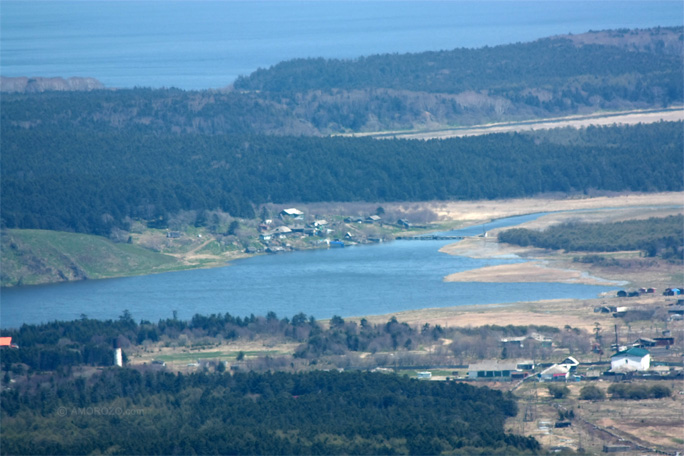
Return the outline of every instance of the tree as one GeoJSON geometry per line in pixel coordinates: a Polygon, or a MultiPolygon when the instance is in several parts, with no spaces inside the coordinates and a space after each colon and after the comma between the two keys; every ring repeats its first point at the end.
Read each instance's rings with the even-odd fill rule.
{"type": "Polygon", "coordinates": [[[606,398],[605,392],[601,389],[594,385],[585,385],[580,391],[579,399],[584,400],[602,400],[606,398]]]}
{"type": "Polygon", "coordinates": [[[238,230],[240,225],[238,221],[237,220],[233,220],[230,224],[227,233],[227,235],[235,235],[237,230],[238,230]]]}
{"type": "Polygon", "coordinates": [[[650,395],[654,398],[658,399],[663,398],[670,397],[672,393],[671,389],[664,385],[653,385],[650,389],[650,395]]]}
{"type": "Polygon", "coordinates": [[[344,326],[345,322],[343,318],[339,316],[335,315],[336,316],[333,316],[330,322],[330,327],[333,328],[341,328],[344,326]]]}
{"type": "Polygon", "coordinates": [[[553,397],[555,399],[562,399],[566,397],[571,392],[567,386],[559,384],[548,384],[547,387],[549,392],[553,397]]]}

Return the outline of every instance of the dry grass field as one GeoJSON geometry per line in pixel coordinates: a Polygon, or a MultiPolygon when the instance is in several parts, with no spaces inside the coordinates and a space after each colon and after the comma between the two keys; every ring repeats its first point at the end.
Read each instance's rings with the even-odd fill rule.
{"type": "MultiPolygon", "coordinates": [[[[649,386],[656,383],[666,386],[673,391],[672,397],[659,399],[586,401],[579,399],[580,389],[587,384],[582,382],[568,384],[571,393],[564,399],[553,399],[544,384],[535,382],[527,383],[516,391],[521,411],[516,417],[507,421],[507,429],[512,432],[519,432],[536,437],[545,448],[564,447],[576,451],[582,447],[587,454],[602,454],[604,445],[627,445],[632,449],[618,454],[632,456],[656,453],[673,455],[684,450],[684,394],[680,394],[684,389],[684,381],[641,381],[649,386]],[[557,429],[554,424],[559,420],[559,410],[572,411],[574,415],[571,426],[557,429]]],[[[606,392],[611,382],[590,382],[606,392]]]]}

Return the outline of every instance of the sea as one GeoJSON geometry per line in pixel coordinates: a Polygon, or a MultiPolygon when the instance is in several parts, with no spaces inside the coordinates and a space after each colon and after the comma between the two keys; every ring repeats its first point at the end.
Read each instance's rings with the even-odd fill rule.
{"type": "Polygon", "coordinates": [[[229,87],[237,77],[294,58],[318,57],[348,59],[376,54],[403,53],[489,46],[528,41],[554,35],[610,29],[684,25],[684,1],[599,0],[473,1],[427,0],[383,1],[349,0],[206,1],[48,0],[1,0],[0,5],[0,76],[94,77],[110,88],[173,87],[188,90],[215,89],[229,87]]]}

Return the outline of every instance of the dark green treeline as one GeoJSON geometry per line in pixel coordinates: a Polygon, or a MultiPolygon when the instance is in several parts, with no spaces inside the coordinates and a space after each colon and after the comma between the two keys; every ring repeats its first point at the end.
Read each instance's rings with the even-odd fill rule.
{"type": "Polygon", "coordinates": [[[236,217],[253,217],[255,206],[265,203],[336,201],[412,201],[458,199],[489,199],[531,196],[549,192],[580,193],[595,191],[681,191],[684,173],[682,122],[621,127],[591,127],[582,131],[566,130],[540,135],[502,134],[456,139],[423,141],[309,137],[166,135],[134,131],[44,128],[24,129],[2,125],[2,226],[13,228],[34,228],[108,234],[112,227],[121,226],[125,217],[157,222],[180,210],[222,210],[236,217]]]}

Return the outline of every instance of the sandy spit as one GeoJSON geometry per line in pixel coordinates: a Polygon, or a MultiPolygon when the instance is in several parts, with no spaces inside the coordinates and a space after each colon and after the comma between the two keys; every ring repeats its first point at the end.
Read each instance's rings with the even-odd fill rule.
{"type": "Polygon", "coordinates": [[[445,282],[502,282],[506,283],[517,282],[547,282],[576,284],[601,285],[616,284],[616,283],[591,276],[576,270],[564,269],[549,267],[539,262],[527,262],[525,263],[490,266],[478,269],[451,274],[445,277],[445,282]]]}

